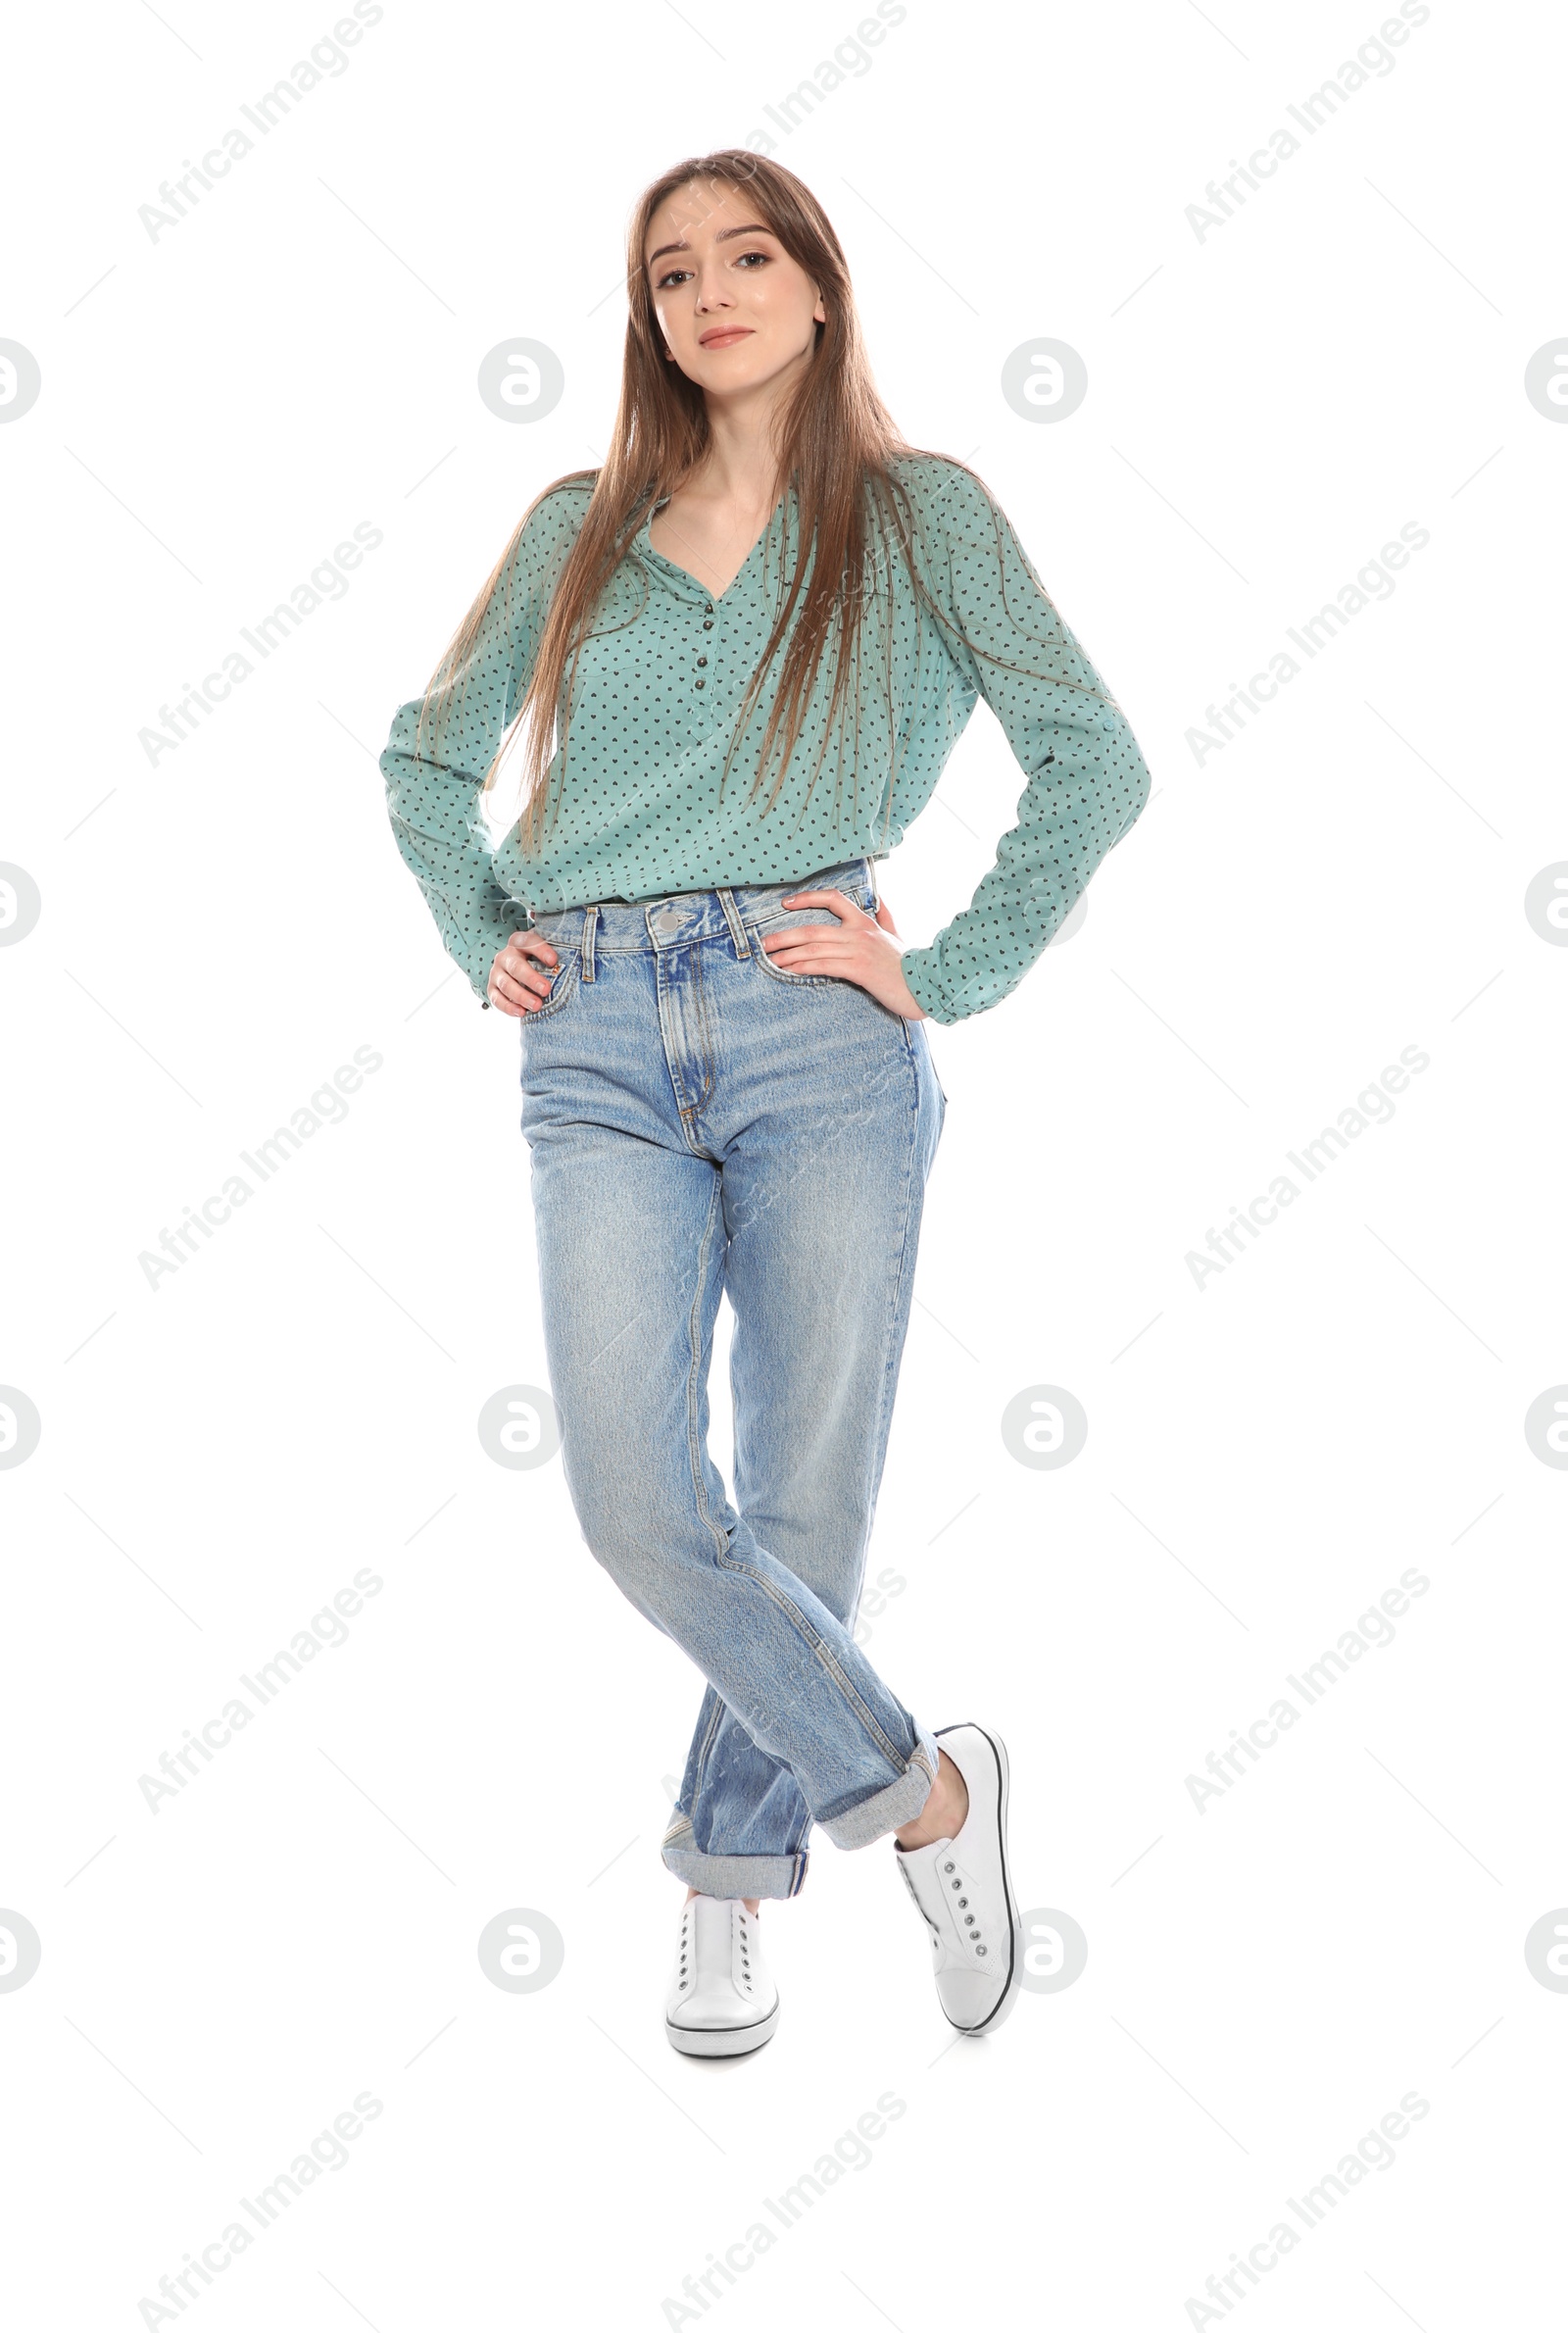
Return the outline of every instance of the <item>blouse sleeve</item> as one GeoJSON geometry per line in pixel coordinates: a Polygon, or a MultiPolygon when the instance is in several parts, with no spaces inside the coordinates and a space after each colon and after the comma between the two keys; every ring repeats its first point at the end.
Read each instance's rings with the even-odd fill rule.
{"type": "Polygon", "coordinates": [[[432,707],[422,742],[417,737],[420,698],[402,705],[393,719],[388,744],[379,759],[391,825],[399,852],[417,881],[445,946],[481,1001],[486,1001],[487,977],[498,950],[526,918],[494,877],[491,842],[478,804],[485,773],[527,687],[555,586],[587,504],[587,488],[556,490],[542,497],[515,540],[487,606],[477,639],[447,709],[432,707]]]}
{"type": "Polygon", "coordinates": [[[939,628],[968,709],[980,695],[996,715],[1026,779],[1014,825],[1001,838],[995,863],[964,909],[926,947],[905,950],[901,968],[913,995],[932,1019],[950,1024],[996,1005],[1017,986],[1065,919],[1104,855],[1129,829],[1150,797],[1151,775],[1130,725],[1052,602],[1008,521],[972,473],[944,462],[926,519],[925,578],[948,621],[939,628]]]}

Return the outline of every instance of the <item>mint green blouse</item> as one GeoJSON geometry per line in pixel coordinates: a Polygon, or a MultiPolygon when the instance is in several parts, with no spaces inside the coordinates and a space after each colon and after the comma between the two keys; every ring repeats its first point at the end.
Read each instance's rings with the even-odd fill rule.
{"type": "Polygon", "coordinates": [[[867,579],[858,655],[858,723],[840,754],[837,719],[817,769],[833,670],[830,642],[782,786],[768,811],[776,755],[760,789],[753,784],[783,646],[720,789],[719,778],[745,690],[764,647],[799,548],[798,507],[791,488],[733,582],[717,596],[650,545],[651,509],[601,601],[580,656],[563,789],[560,752],[549,769],[550,812],[540,852],[523,857],[517,823],[496,849],[477,806],[484,773],[526,687],[553,591],[590,498],[590,482],[564,482],[540,499],[492,596],[461,697],[447,712],[438,744],[416,751],[418,699],[399,708],[380,764],[396,845],[420,886],[446,947],[482,1000],[495,954],[533,912],[723,886],[793,881],[856,856],[887,857],[927,803],[979,697],[995,711],[1026,781],[1012,825],[969,903],[924,947],[905,948],[901,968],[921,1008],[946,1024],[992,1007],[1016,987],[1148,800],[1151,775],[1128,723],[1049,597],[1010,524],[973,473],[943,457],[918,453],[889,464],[911,497],[916,563],[923,582],[956,631],[945,631],[914,592],[897,547],[867,579]]]}

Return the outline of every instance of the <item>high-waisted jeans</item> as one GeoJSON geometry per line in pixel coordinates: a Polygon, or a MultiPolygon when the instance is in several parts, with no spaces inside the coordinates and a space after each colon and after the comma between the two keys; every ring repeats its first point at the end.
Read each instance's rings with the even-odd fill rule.
{"type": "Polygon", "coordinates": [[[548,1364],[569,1494],[588,1548],[631,1602],[686,1652],[708,1680],[662,1861],[703,1894],[787,1898],[803,1886],[812,1823],[846,1849],[866,1845],[917,1816],[938,1769],[937,1743],[878,1676],[853,1636],[910,1306],[922,1200],[947,1108],[923,1030],[844,978],[788,973],[760,946],[763,933],[836,918],[828,908],[782,910],[790,892],[832,887],[875,913],[873,864],[865,857],[788,882],[536,913],[534,925],[560,957],[549,999],[520,1021],[523,1096],[548,1364]],[[724,1290],[732,1308],[733,1506],[708,1448],[708,1380],[715,1316],[724,1290]]]}

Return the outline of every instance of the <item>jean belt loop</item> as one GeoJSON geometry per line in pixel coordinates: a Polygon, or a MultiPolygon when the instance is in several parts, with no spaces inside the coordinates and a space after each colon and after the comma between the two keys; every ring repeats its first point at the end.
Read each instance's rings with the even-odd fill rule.
{"type": "Polygon", "coordinates": [[[718,887],[717,894],[730,930],[738,959],[748,957],[753,952],[740,916],[735,906],[732,888],[718,887]]]}
{"type": "Polygon", "coordinates": [[[874,867],[874,863],[869,856],[865,856],[862,861],[865,872],[866,887],[871,904],[870,912],[875,917],[880,905],[878,896],[874,867]]]}
{"type": "Polygon", "coordinates": [[[582,976],[585,981],[592,981],[595,977],[595,957],[594,952],[596,927],[600,909],[596,902],[586,907],[582,940],[582,976]]]}

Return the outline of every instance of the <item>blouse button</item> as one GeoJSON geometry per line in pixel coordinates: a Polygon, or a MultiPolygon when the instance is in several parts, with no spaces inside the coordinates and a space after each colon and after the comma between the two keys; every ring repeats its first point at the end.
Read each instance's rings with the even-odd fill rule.
{"type": "Polygon", "coordinates": [[[711,618],[704,620],[703,627],[706,631],[713,628],[713,622],[711,618]]]}
{"type": "Polygon", "coordinates": [[[706,679],[699,677],[695,684],[696,688],[700,690],[706,687],[706,679]]]}
{"type": "Polygon", "coordinates": [[[700,656],[696,661],[699,668],[706,667],[708,660],[706,656],[700,656]]]}
{"type": "Polygon", "coordinates": [[[713,608],[711,602],[705,605],[705,617],[711,618],[713,614],[713,608]]]}

